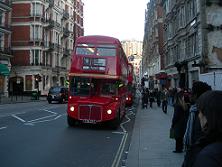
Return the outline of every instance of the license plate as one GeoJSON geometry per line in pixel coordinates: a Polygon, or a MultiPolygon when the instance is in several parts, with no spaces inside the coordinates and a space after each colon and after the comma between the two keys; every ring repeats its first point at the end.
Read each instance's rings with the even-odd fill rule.
{"type": "Polygon", "coordinates": [[[83,120],[82,119],[83,123],[96,124],[97,121],[95,120],[83,120]]]}

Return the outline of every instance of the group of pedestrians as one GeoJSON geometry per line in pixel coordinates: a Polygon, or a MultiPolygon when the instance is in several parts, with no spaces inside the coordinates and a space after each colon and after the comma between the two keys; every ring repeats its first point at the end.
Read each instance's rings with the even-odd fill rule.
{"type": "Polygon", "coordinates": [[[143,88],[142,91],[142,108],[148,108],[148,104],[149,105],[151,109],[153,107],[153,103],[156,102],[158,107],[161,107],[161,103],[162,105],[162,109],[164,113],[167,113],[168,98],[169,94],[168,96],[168,90],[166,88],[162,90],[154,89],[143,88]]]}
{"type": "Polygon", "coordinates": [[[176,93],[174,97],[175,98],[174,105],[174,112],[171,127],[174,131],[174,136],[176,143],[174,153],[180,153],[185,151],[185,155],[182,167],[222,167],[222,102],[221,104],[222,96],[222,91],[213,91],[209,85],[205,83],[200,81],[193,82],[191,96],[187,96],[186,90],[181,90],[176,93]]]}

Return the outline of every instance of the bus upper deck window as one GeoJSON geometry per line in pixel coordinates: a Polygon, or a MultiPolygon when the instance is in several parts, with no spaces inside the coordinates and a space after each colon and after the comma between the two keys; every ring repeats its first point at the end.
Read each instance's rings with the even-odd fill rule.
{"type": "Polygon", "coordinates": [[[100,56],[116,56],[116,47],[113,45],[98,45],[97,48],[97,54],[95,55],[100,56]]]}
{"type": "Polygon", "coordinates": [[[76,54],[81,55],[93,55],[95,52],[95,48],[91,47],[77,47],[76,50],[76,54]]]}

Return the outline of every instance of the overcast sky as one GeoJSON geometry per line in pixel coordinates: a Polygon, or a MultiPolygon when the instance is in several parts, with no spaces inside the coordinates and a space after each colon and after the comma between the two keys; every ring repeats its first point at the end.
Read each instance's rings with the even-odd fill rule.
{"type": "Polygon", "coordinates": [[[121,40],[129,40],[133,39],[142,41],[143,39],[144,29],[145,11],[148,0],[82,0],[84,4],[84,23],[85,35],[106,35],[115,37],[121,40]]]}

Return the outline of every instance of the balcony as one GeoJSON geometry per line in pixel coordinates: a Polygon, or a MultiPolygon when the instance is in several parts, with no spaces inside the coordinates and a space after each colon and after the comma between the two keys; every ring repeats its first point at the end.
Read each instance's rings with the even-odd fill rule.
{"type": "Polygon", "coordinates": [[[71,50],[66,48],[65,48],[63,52],[63,56],[66,57],[70,56],[71,54],[71,50]]]}
{"type": "Polygon", "coordinates": [[[38,38],[31,38],[29,42],[29,43],[33,44],[37,44],[43,46],[44,44],[43,39],[41,38],[36,37],[38,38]]]}
{"type": "Polygon", "coordinates": [[[66,37],[64,38],[69,37],[70,31],[69,32],[68,28],[63,28],[63,37],[66,37]]]}
{"type": "Polygon", "coordinates": [[[1,23],[0,24],[0,32],[4,32],[9,33],[11,32],[11,26],[7,24],[1,23]]]}
{"type": "Polygon", "coordinates": [[[67,20],[68,18],[69,20],[69,13],[68,12],[64,10],[63,13],[63,18],[67,20]]]}
{"type": "Polygon", "coordinates": [[[54,0],[47,0],[45,1],[49,3],[49,7],[53,7],[54,5],[54,0]]]}
{"type": "Polygon", "coordinates": [[[52,51],[61,52],[62,48],[61,47],[58,43],[55,43],[49,42],[49,48],[48,46],[49,50],[47,50],[51,52],[52,51]]]}
{"type": "Polygon", "coordinates": [[[12,8],[12,4],[10,0],[0,0],[0,8],[4,10],[2,11],[10,11],[12,8]]]}
{"type": "Polygon", "coordinates": [[[51,20],[47,20],[47,25],[48,23],[47,28],[54,28],[56,24],[56,22],[55,21],[50,19],[51,20]]]}
{"type": "Polygon", "coordinates": [[[8,55],[12,55],[12,51],[11,48],[8,48],[0,47],[0,53],[3,54],[8,55]]]}

